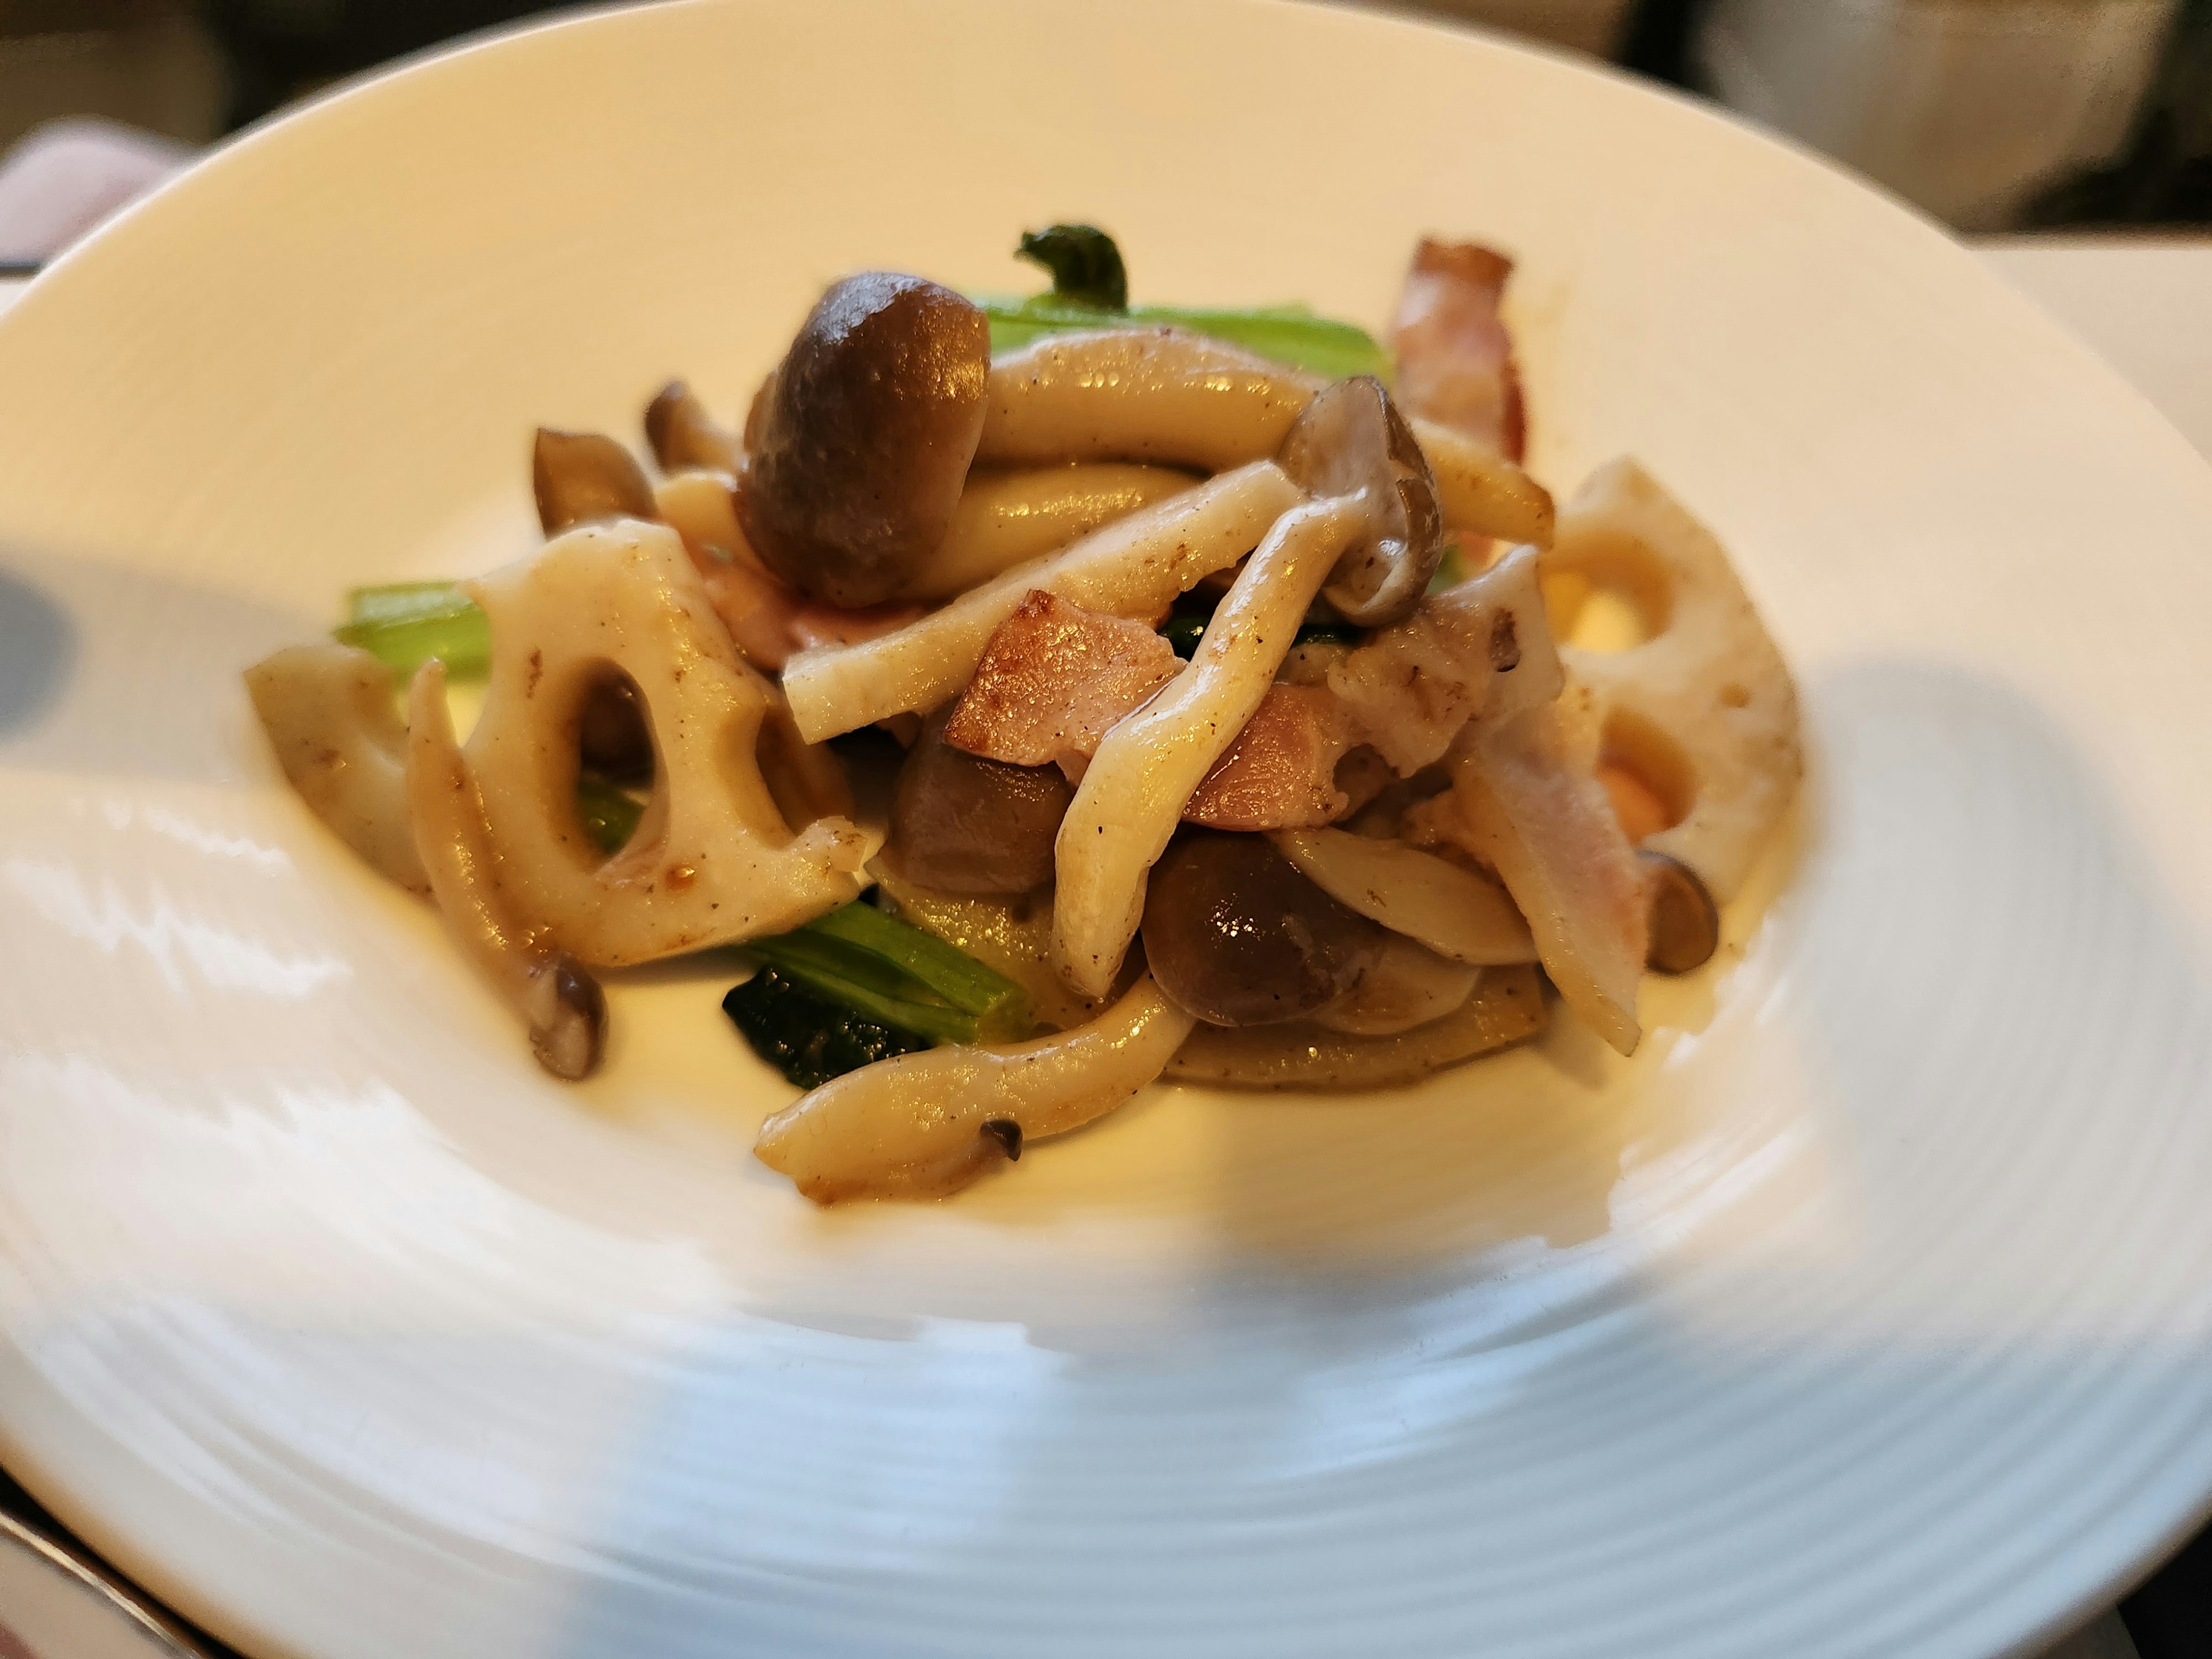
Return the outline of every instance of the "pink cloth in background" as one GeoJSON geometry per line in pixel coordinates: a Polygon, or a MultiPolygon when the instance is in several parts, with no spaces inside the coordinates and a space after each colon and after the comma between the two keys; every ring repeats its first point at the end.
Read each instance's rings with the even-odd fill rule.
{"type": "Polygon", "coordinates": [[[46,261],[115,212],[160,185],[190,162],[195,152],[176,142],[107,121],[82,118],[51,122],[32,131],[0,158],[0,264],[39,264],[46,261]]]}

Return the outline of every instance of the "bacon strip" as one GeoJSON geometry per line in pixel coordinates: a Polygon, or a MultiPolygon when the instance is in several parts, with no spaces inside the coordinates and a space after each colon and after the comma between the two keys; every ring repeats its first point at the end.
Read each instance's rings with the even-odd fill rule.
{"type": "Polygon", "coordinates": [[[1359,738],[1342,704],[1324,687],[1278,683],[1270,686],[1250,720],[1190,798],[1182,820],[1221,830],[1247,831],[1316,827],[1333,823],[1355,805],[1337,782],[1338,764],[1359,738]]]}
{"type": "Polygon", "coordinates": [[[946,743],[976,756],[1024,766],[1088,761],[1110,727],[1176,675],[1179,665],[1170,644],[1145,623],[1089,610],[1042,589],[1032,589],[992,635],[973,678],[955,707],[944,733],[946,743]]]}
{"type": "Polygon", "coordinates": [[[1499,303],[1514,264],[1509,258],[1480,245],[1444,243],[1425,238],[1417,247],[1390,329],[1398,371],[1395,395],[1403,410],[1480,438],[1517,464],[1524,457],[1526,427],[1524,404],[1510,338],[1499,316],[1499,303]]]}
{"type": "MultiPolygon", "coordinates": [[[[1180,667],[1165,641],[1139,623],[1102,615],[1038,589],[994,632],[975,675],[945,726],[945,741],[973,755],[1019,765],[1058,764],[1079,779],[1108,731],[1175,677],[1180,667]]],[[[1224,830],[1253,830],[1312,827],[1335,821],[1358,804],[1338,782],[1338,765],[1360,738],[1341,704],[1322,685],[1271,684],[1253,715],[1185,805],[1182,820],[1224,830]]],[[[1364,801],[1383,780],[1365,775],[1376,769],[1352,769],[1364,801]]]]}
{"type": "MultiPolygon", "coordinates": [[[[1543,617],[1534,549],[1519,550],[1484,574],[1424,599],[1414,615],[1341,656],[1325,671],[1325,684],[1273,684],[1237,738],[1202,780],[1182,814],[1183,821],[1246,831],[1312,828],[1336,822],[1372,797],[1394,771],[1403,777],[1440,758],[1477,713],[1494,723],[1558,695],[1562,676],[1543,617]]],[[[1034,589],[990,637],[977,672],[945,729],[947,743],[977,756],[1026,766],[1057,763],[1079,779],[1109,730],[1149,700],[1177,671],[1170,647],[1150,629],[1034,589]]]]}

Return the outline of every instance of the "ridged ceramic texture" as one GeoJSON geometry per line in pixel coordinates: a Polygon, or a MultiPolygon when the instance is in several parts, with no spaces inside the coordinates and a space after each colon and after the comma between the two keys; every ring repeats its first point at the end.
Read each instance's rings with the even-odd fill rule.
{"type": "Polygon", "coordinates": [[[703,4],[576,21],[412,67],[250,137],[93,240],[0,325],[0,1455],[97,1547],[212,1628],[269,1656],[555,1659],[588,1656],[1514,1656],[1516,1659],[1988,1659],[2110,1595],[2212,1492],[2212,474],[2114,378],[1936,232],[1822,165],[1626,80],[1383,17],[1243,3],[848,4],[703,4]],[[1075,216],[1121,234],[1140,297],[1312,303],[1380,324],[1417,233],[1475,234],[1512,251],[1540,472],[1557,487],[1632,449],[1729,544],[1802,682],[1813,760],[1806,800],[1711,970],[1646,994],[1647,1042],[1624,1064],[1567,1020],[1540,1046],[1389,1098],[1243,1099],[1165,1089],[946,1206],[817,1212],[748,1155],[751,1129],[787,1093],[738,1048],[715,1009],[726,964],[621,983],[611,1065],[580,1090],[550,1082],[421,909],[376,885],[285,794],[249,720],[239,668],[325,625],[346,584],[483,567],[527,545],[526,434],[536,422],[622,431],[673,372],[733,412],[826,278],[868,264],[1017,287],[1016,232],[1075,216]]]}

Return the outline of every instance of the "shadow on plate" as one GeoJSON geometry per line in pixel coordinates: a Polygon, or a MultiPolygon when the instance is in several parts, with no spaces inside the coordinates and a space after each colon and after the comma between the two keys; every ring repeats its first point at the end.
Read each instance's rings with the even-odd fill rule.
{"type": "Polygon", "coordinates": [[[252,738],[251,713],[239,678],[244,667],[283,643],[314,635],[316,625],[262,604],[116,564],[0,544],[0,764],[59,772],[217,783],[240,781],[252,738]]]}

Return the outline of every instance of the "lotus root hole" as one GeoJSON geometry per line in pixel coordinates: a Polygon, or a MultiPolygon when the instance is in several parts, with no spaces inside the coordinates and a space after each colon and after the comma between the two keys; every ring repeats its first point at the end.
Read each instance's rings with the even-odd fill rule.
{"type": "Polygon", "coordinates": [[[1611,654],[1638,647],[1664,632],[1672,619],[1674,596],[1672,577],[1662,562],[1642,541],[1618,533],[1592,532],[1562,542],[1546,556],[1542,585],[1548,621],[1555,639],[1587,651],[1611,654]]]}
{"type": "MultiPolygon", "coordinates": [[[[588,772],[629,792],[650,791],[646,811],[627,842],[607,859],[622,857],[656,836],[665,811],[658,781],[657,752],[647,701],[635,679],[615,663],[604,660],[581,667],[571,683],[577,688],[567,734],[568,752],[573,758],[574,775],[588,772]]],[[[579,845],[592,846],[578,819],[579,845]]]]}
{"type": "Polygon", "coordinates": [[[1655,725],[1629,711],[1617,708],[1608,715],[1602,733],[1596,776],[1606,789],[1625,835],[1638,844],[1683,822],[1694,803],[1696,788],[1693,769],[1678,743],[1655,725]]]}

